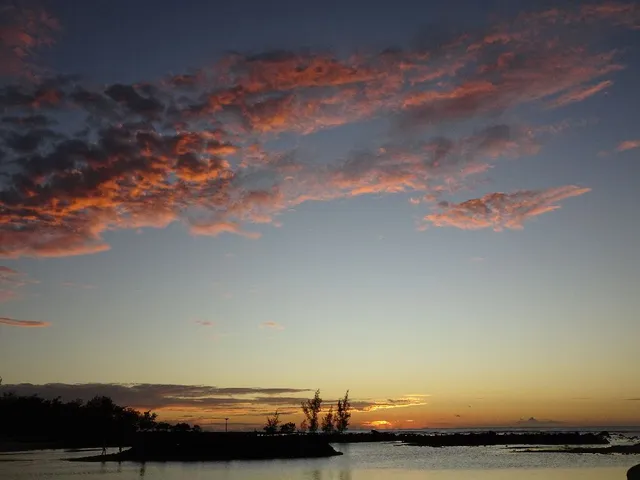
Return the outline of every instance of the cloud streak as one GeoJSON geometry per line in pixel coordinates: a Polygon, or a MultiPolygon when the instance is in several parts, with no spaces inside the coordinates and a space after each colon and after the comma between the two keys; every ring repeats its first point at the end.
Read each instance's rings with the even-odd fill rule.
{"type": "Polygon", "coordinates": [[[10,326],[17,327],[30,328],[34,328],[49,327],[51,324],[48,322],[41,321],[23,320],[19,320],[6,317],[0,317],[0,324],[10,326]]]}
{"type": "Polygon", "coordinates": [[[552,107],[561,107],[569,104],[582,101],[592,96],[613,85],[612,81],[606,80],[608,81],[603,81],[591,86],[579,87],[567,92],[556,99],[549,105],[552,107]]]}
{"type": "Polygon", "coordinates": [[[276,322],[272,321],[267,321],[260,324],[260,328],[275,330],[284,330],[284,326],[283,326],[276,322]]]}

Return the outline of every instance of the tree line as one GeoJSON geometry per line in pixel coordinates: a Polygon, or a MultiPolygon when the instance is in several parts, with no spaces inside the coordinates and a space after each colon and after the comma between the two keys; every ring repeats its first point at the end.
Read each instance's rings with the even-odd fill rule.
{"type": "MultiPolygon", "coordinates": [[[[319,388],[315,393],[313,398],[305,400],[301,403],[301,408],[304,415],[304,419],[300,425],[299,431],[315,434],[320,430],[325,434],[343,433],[349,428],[351,413],[351,405],[349,399],[349,391],[347,390],[343,398],[338,399],[335,412],[332,404],[322,418],[320,418],[323,401],[320,395],[319,388]]],[[[296,425],[292,422],[281,424],[278,410],[271,416],[267,417],[266,424],[262,429],[268,434],[273,434],[277,433],[288,434],[296,432],[296,425]]]]}
{"type": "Polygon", "coordinates": [[[0,436],[17,439],[73,443],[84,443],[89,442],[100,445],[106,442],[110,444],[120,444],[129,440],[138,432],[157,431],[185,432],[190,431],[202,431],[198,425],[192,426],[186,423],[171,424],[157,421],[157,414],[150,411],[140,412],[130,407],[118,406],[110,397],[97,396],[86,402],[79,399],[63,403],[60,397],[52,399],[45,399],[38,396],[21,396],[6,391],[0,398],[0,436]]]}

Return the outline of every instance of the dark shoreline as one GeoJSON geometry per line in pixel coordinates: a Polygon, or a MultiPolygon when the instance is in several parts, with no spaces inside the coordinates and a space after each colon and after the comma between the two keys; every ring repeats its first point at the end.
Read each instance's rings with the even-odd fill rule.
{"type": "Polygon", "coordinates": [[[275,459],[319,458],[343,455],[335,450],[322,435],[275,435],[271,436],[251,434],[183,433],[147,433],[138,437],[135,445],[127,450],[117,453],[67,459],[71,461],[100,462],[119,462],[126,461],[139,462],[196,461],[266,460],[275,459]]]}
{"type": "MultiPolygon", "coordinates": [[[[284,435],[266,435],[253,432],[140,432],[122,445],[106,444],[108,448],[131,447],[122,452],[105,455],[92,455],[68,460],[75,461],[109,462],[116,461],[214,461],[264,459],[313,458],[340,455],[330,444],[377,442],[392,442],[402,445],[438,448],[456,446],[510,446],[520,452],[565,453],[640,453],[640,444],[633,446],[609,446],[609,433],[557,432],[517,433],[488,431],[484,432],[428,434],[382,432],[373,431],[367,432],[323,435],[296,434],[284,435]],[[532,446],[558,447],[545,449],[531,449],[532,446]]],[[[0,443],[0,452],[21,451],[40,449],[64,449],[68,452],[101,449],[94,441],[84,442],[78,439],[73,442],[26,442],[0,443]]]]}
{"type": "MultiPolygon", "coordinates": [[[[145,438],[181,439],[188,438],[206,439],[213,442],[239,438],[245,439],[262,438],[318,438],[327,443],[399,442],[409,445],[437,447],[452,446],[524,445],[546,445],[550,446],[569,445],[609,445],[608,432],[595,433],[573,432],[537,432],[533,433],[497,432],[492,431],[461,433],[442,433],[432,434],[384,432],[372,431],[370,432],[350,432],[342,434],[329,434],[308,435],[300,434],[268,436],[251,432],[231,432],[227,433],[215,432],[186,433],[150,432],[139,433],[128,441],[121,443],[107,442],[104,446],[109,448],[128,447],[137,444],[145,438]]],[[[79,439],[75,441],[36,441],[22,440],[0,441],[0,453],[5,452],[53,449],[63,449],[69,451],[77,451],[93,449],[101,449],[103,445],[93,440],[84,442],[79,439]]]]}

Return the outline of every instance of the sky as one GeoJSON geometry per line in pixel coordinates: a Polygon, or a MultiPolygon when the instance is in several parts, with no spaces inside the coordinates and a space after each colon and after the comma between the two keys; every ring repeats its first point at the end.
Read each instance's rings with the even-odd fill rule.
{"type": "Polygon", "coordinates": [[[354,405],[353,426],[384,428],[583,425],[640,425],[640,378],[637,353],[640,270],[638,206],[640,202],[640,96],[637,91],[640,68],[640,2],[489,1],[396,2],[298,2],[104,1],[2,1],[0,9],[0,372],[5,390],[75,399],[106,393],[123,404],[219,430],[226,416],[237,430],[257,427],[277,408],[285,421],[301,421],[300,401],[319,389],[327,403],[349,391],[354,405]]]}

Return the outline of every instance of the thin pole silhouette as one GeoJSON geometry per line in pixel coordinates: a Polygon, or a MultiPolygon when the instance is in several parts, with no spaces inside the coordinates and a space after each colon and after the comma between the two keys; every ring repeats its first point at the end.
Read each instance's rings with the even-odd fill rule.
{"type": "Polygon", "coordinates": [[[229,418],[227,416],[225,419],[225,433],[229,432],[228,431],[228,422],[229,418]]]}

